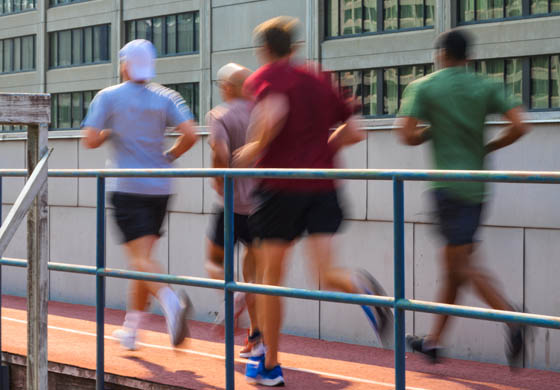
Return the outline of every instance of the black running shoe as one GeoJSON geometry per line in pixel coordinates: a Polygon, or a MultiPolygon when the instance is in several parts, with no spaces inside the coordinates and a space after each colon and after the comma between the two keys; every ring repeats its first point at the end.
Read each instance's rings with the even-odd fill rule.
{"type": "Polygon", "coordinates": [[[523,325],[513,324],[508,327],[508,338],[506,348],[506,354],[509,364],[512,369],[518,367],[522,361],[524,345],[525,345],[525,334],[524,334],[526,327],[523,325]]]}
{"type": "Polygon", "coordinates": [[[409,346],[414,352],[418,352],[422,354],[433,364],[439,363],[439,353],[440,347],[427,345],[426,341],[426,337],[420,337],[408,334],[406,337],[406,341],[409,346]]]}

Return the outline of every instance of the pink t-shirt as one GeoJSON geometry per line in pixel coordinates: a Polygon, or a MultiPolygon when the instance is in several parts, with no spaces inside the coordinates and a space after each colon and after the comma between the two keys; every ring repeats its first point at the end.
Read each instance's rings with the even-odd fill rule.
{"type": "MultiPolygon", "coordinates": [[[[219,140],[223,141],[227,144],[231,154],[246,143],[247,130],[249,125],[251,111],[253,107],[253,103],[247,100],[241,99],[236,99],[232,101],[216,107],[207,114],[207,122],[210,127],[210,131],[209,144],[212,145],[215,141],[219,140]]],[[[234,213],[246,215],[250,214],[253,208],[252,195],[255,185],[254,180],[249,178],[235,178],[234,183],[234,213]]]]}

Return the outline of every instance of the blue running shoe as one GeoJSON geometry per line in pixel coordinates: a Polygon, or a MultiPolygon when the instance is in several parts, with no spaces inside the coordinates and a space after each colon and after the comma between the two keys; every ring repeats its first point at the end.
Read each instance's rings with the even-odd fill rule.
{"type": "Polygon", "coordinates": [[[280,386],[284,386],[285,384],[282,371],[280,365],[275,366],[273,369],[269,370],[266,369],[264,359],[259,363],[258,370],[256,379],[256,383],[265,386],[271,387],[280,386]]]}
{"type": "Polygon", "coordinates": [[[260,343],[256,346],[255,346],[251,352],[253,354],[248,359],[245,372],[246,381],[251,384],[257,384],[257,378],[259,370],[259,366],[261,363],[264,364],[265,354],[265,349],[262,343],[260,343]]]}
{"type": "MultiPolygon", "coordinates": [[[[390,309],[386,307],[376,306],[369,306],[363,305],[361,306],[377,336],[382,345],[387,346],[391,344],[393,327],[393,315],[390,309]]],[[[378,295],[383,296],[387,295],[379,282],[370,274],[364,270],[358,270],[354,275],[353,280],[357,289],[364,294],[371,295],[378,295]]]]}

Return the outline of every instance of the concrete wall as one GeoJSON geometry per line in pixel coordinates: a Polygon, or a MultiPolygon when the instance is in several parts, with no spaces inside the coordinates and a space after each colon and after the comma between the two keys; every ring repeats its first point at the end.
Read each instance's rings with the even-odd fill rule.
{"type": "MultiPolygon", "coordinates": [[[[501,184],[491,186],[493,193],[480,234],[482,244],[478,251],[481,260],[492,271],[512,302],[530,312],[560,316],[560,300],[556,291],[560,270],[556,256],[560,248],[560,217],[557,205],[560,187],[552,185],[529,185],[501,184]]],[[[392,193],[390,183],[356,181],[342,185],[348,220],[337,240],[336,252],[341,265],[368,269],[381,281],[389,294],[393,293],[392,193]]],[[[156,254],[165,272],[204,277],[205,233],[210,221],[215,196],[206,179],[176,179],[177,194],[170,206],[165,226],[166,233],[160,241],[156,254]]],[[[95,182],[91,179],[59,179],[49,180],[51,261],[95,265],[95,182]]],[[[438,261],[440,241],[430,213],[432,209],[427,184],[406,182],[405,191],[406,296],[410,298],[434,300],[436,289],[441,283],[438,261]]],[[[370,345],[378,344],[358,307],[347,305],[286,299],[285,332],[325,339],[370,345]]],[[[367,140],[342,153],[340,166],[357,168],[429,168],[428,147],[412,148],[399,145],[394,134],[374,121],[375,130],[369,131],[367,140]]],[[[560,162],[555,146],[560,143],[557,123],[533,124],[533,131],[519,143],[492,156],[489,166],[495,169],[536,170],[560,170],[560,162]]],[[[448,336],[448,356],[501,363],[505,363],[502,324],[460,319],[453,321],[448,336]]],[[[55,149],[49,164],[53,168],[102,168],[107,153],[106,149],[87,151],[82,149],[77,138],[53,139],[49,143],[55,149]]],[[[94,279],[87,276],[51,272],[50,299],[94,305],[94,279]]],[[[560,337],[557,332],[540,330],[526,356],[525,366],[560,370],[560,337]]],[[[317,283],[308,271],[302,243],[298,243],[293,253],[286,285],[295,287],[318,288],[317,283]]],[[[222,298],[218,292],[203,289],[187,288],[196,306],[194,319],[211,322],[222,298]]],[[[24,140],[0,141],[0,167],[24,168],[24,140]]],[[[109,267],[126,268],[126,258],[118,242],[118,234],[108,208],[107,243],[107,262],[109,267]]],[[[180,167],[209,167],[209,153],[206,136],[176,163],[180,167]]],[[[4,267],[2,292],[19,295],[25,294],[25,270],[4,267]]],[[[109,307],[125,309],[127,280],[108,280],[107,303],[109,307]]],[[[433,319],[431,315],[407,313],[407,331],[421,334],[428,332],[433,319]]],[[[21,179],[4,179],[3,215],[5,216],[23,183],[21,179]]],[[[5,256],[25,258],[25,227],[23,225],[5,256]]],[[[470,290],[461,297],[461,303],[483,306],[470,290]]],[[[499,126],[490,126],[489,135],[499,130],[499,126]]]]}

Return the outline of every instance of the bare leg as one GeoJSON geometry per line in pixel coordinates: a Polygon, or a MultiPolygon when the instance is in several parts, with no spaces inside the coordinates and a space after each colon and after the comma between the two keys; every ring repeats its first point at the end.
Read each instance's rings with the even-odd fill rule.
{"type": "MultiPolygon", "coordinates": [[[[258,295],[258,306],[259,316],[262,320],[264,341],[268,349],[266,355],[265,365],[267,369],[271,369],[278,365],[278,348],[279,336],[282,319],[282,303],[280,297],[267,295],[258,295]]],[[[263,262],[263,284],[277,286],[282,282],[285,270],[284,265],[285,259],[292,244],[280,241],[270,240],[262,243],[262,259],[258,260],[263,262]]]]}
{"type": "Polygon", "coordinates": [[[329,234],[317,234],[309,236],[307,240],[307,247],[308,255],[312,261],[315,273],[320,279],[321,288],[333,290],[338,290],[351,293],[357,292],[351,277],[350,271],[344,268],[334,267],[334,263],[332,245],[333,235],[329,234]]]}
{"type": "Polygon", "coordinates": [[[210,277],[214,279],[224,279],[224,248],[218,245],[207,239],[207,261],[205,267],[210,277]]]}
{"type": "MultiPolygon", "coordinates": [[[[257,283],[257,278],[256,261],[255,252],[251,246],[246,248],[245,255],[243,261],[243,278],[246,283],[257,283]]],[[[247,309],[250,320],[250,334],[253,334],[256,329],[259,329],[258,325],[256,303],[254,294],[246,294],[246,298],[247,309]]]]}
{"type": "MultiPolygon", "coordinates": [[[[157,262],[152,259],[152,253],[154,246],[158,239],[154,234],[136,239],[125,244],[125,246],[129,259],[130,265],[133,270],[142,272],[161,273],[161,268],[157,262]]],[[[129,297],[129,308],[133,310],[142,311],[147,307],[148,299],[150,294],[156,297],[159,289],[165,286],[164,284],[153,282],[135,280],[131,282],[130,289],[131,293],[129,297]]]]}

